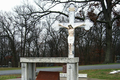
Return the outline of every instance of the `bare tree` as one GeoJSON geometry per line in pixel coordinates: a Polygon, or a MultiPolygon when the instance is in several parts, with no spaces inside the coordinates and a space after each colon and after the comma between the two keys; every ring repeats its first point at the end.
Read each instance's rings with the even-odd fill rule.
{"type": "Polygon", "coordinates": [[[15,66],[16,68],[17,64],[17,54],[16,41],[17,43],[16,38],[16,32],[17,30],[15,26],[14,25],[14,20],[13,22],[14,18],[10,13],[5,13],[3,14],[5,15],[1,14],[1,20],[0,21],[2,30],[4,31],[4,34],[0,36],[2,37],[6,37],[9,41],[9,48],[10,48],[12,52],[11,56],[12,55],[13,66],[15,66]],[[11,15],[11,16],[10,17],[10,15],[11,15]]]}
{"type": "MultiPolygon", "coordinates": [[[[99,16],[100,18],[103,13],[103,18],[105,19],[101,20],[99,20],[105,23],[106,33],[106,52],[105,63],[109,63],[114,61],[113,60],[112,57],[113,59],[113,54],[111,50],[112,50],[112,30],[113,22],[116,20],[118,20],[120,15],[119,14],[115,15],[113,15],[113,12],[117,12],[118,11],[114,10],[116,4],[117,5],[120,1],[118,0],[98,0],[99,3],[95,3],[97,4],[95,5],[96,4],[92,4],[96,6],[99,4],[100,4],[100,5],[102,9],[98,14],[92,15],[91,14],[91,18],[90,16],[91,20],[95,21],[99,19],[99,16]],[[113,16],[115,17],[112,17],[113,16]]],[[[93,10],[92,13],[94,14],[93,10]]]]}
{"type": "Polygon", "coordinates": [[[21,56],[31,56],[31,53],[33,53],[31,50],[30,52],[32,43],[36,44],[37,49],[37,53],[39,51],[38,48],[37,43],[38,45],[38,42],[39,34],[41,30],[39,28],[38,24],[38,20],[35,19],[31,16],[33,15],[26,15],[29,13],[31,13],[29,12],[36,10],[32,7],[34,6],[28,5],[21,5],[23,6],[19,6],[15,8],[15,12],[17,13],[16,20],[16,26],[17,26],[20,33],[19,35],[21,36],[20,40],[21,38],[21,56]]]}

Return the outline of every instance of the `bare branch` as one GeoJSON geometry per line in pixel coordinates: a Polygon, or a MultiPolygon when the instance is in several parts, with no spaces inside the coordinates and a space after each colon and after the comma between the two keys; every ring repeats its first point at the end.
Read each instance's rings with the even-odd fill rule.
{"type": "Polygon", "coordinates": [[[116,19],[120,19],[120,15],[118,15],[118,16],[112,19],[112,24],[116,19]]]}
{"type": "Polygon", "coordinates": [[[78,3],[85,3],[93,1],[102,1],[100,0],[91,0],[79,1],[71,1],[67,0],[69,1],[56,1],[54,2],[65,3],[73,2],[78,3]]]}

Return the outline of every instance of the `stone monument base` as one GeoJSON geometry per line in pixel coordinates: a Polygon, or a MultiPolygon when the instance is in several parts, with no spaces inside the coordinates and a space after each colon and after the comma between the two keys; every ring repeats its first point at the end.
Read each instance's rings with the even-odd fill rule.
{"type": "Polygon", "coordinates": [[[78,66],[79,58],[77,57],[73,58],[63,57],[21,57],[20,59],[22,71],[22,80],[35,80],[35,64],[38,63],[67,63],[67,80],[78,80],[78,66]]]}

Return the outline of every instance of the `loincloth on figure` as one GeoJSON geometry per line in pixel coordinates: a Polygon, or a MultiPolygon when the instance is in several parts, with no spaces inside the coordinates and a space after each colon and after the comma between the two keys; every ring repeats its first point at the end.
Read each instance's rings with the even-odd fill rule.
{"type": "Polygon", "coordinates": [[[69,44],[73,44],[74,42],[74,36],[72,37],[68,36],[68,42],[69,44]]]}

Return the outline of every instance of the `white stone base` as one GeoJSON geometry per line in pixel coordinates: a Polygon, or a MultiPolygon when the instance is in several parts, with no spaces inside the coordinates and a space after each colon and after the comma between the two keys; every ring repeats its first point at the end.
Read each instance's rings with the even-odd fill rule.
{"type": "Polygon", "coordinates": [[[87,78],[87,74],[78,74],[78,77],[81,78],[87,78]]]}
{"type": "Polygon", "coordinates": [[[70,58],[74,58],[74,55],[73,54],[69,54],[68,57],[70,58]]]}
{"type": "MultiPolygon", "coordinates": [[[[78,77],[81,78],[87,78],[87,74],[78,74],[78,77]]],[[[67,77],[67,73],[60,73],[60,77],[67,77]]]]}
{"type": "Polygon", "coordinates": [[[67,63],[67,75],[66,73],[67,80],[78,80],[78,66],[79,58],[75,57],[75,58],[61,57],[22,57],[21,56],[20,61],[22,65],[21,69],[22,67],[22,80],[35,80],[35,64],[38,63],[67,63]]]}

